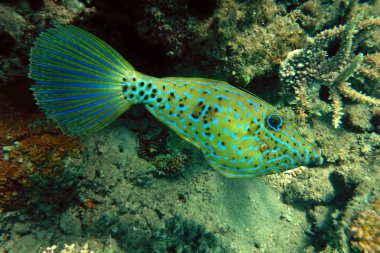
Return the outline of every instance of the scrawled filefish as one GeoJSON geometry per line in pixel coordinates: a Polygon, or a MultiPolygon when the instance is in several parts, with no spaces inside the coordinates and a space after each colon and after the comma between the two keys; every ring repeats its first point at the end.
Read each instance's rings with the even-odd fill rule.
{"type": "Polygon", "coordinates": [[[307,142],[294,130],[289,121],[272,106],[263,100],[221,81],[198,78],[189,78],[173,77],[157,78],[137,72],[122,56],[106,43],[90,33],[73,26],[65,25],[50,29],[40,35],[31,51],[29,76],[36,81],[32,89],[39,106],[49,118],[56,120],[64,132],[74,135],[80,135],[101,129],[115,120],[133,104],[144,104],[149,112],[183,138],[202,150],[205,157],[211,166],[224,176],[236,178],[256,176],[280,172],[300,166],[323,161],[320,149],[307,142]]]}

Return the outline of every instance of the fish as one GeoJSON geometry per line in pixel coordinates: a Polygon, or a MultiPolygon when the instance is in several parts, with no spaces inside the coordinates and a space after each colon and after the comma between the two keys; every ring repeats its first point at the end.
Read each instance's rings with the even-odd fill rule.
{"type": "Polygon", "coordinates": [[[281,172],[304,165],[323,164],[322,150],[314,144],[307,141],[296,131],[296,127],[286,115],[282,115],[275,107],[259,97],[242,90],[223,81],[200,78],[178,77],[167,77],[159,78],[140,73],[114,49],[98,37],[80,28],[70,25],[59,25],[41,33],[35,42],[30,54],[29,77],[35,81],[31,89],[39,107],[48,117],[56,121],[63,132],[75,136],[80,136],[97,131],[109,125],[133,105],[142,104],[158,120],[166,125],[179,136],[201,150],[206,160],[217,172],[226,177],[235,178],[255,177],[281,172]]]}

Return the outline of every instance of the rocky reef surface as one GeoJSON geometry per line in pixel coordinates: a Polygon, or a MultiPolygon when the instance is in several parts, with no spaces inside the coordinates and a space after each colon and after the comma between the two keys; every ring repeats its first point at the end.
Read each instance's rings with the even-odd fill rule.
{"type": "Polygon", "coordinates": [[[98,0],[8,0],[0,3],[0,197],[0,252],[270,252],[380,252],[380,190],[379,186],[380,172],[380,2],[309,0],[305,1],[179,0],[106,1],[98,0]],[[200,152],[149,116],[141,106],[133,108],[112,125],[98,133],[78,139],[62,134],[55,124],[45,119],[34,104],[29,88],[32,83],[27,77],[28,54],[37,35],[51,26],[70,23],[83,28],[106,40],[141,72],[158,76],[200,76],[226,80],[237,86],[243,86],[276,106],[299,125],[299,130],[307,139],[314,140],[322,149],[326,164],[315,168],[302,167],[287,172],[254,179],[227,179],[213,172],[200,152]]]}

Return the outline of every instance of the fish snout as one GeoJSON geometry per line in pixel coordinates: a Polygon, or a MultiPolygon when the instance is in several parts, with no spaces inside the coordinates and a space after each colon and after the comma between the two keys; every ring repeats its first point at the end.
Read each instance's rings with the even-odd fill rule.
{"type": "Polygon", "coordinates": [[[319,165],[323,164],[324,160],[323,156],[322,155],[321,149],[317,147],[312,147],[310,151],[310,149],[307,149],[309,154],[307,155],[306,156],[306,161],[305,161],[307,165],[319,165]]]}

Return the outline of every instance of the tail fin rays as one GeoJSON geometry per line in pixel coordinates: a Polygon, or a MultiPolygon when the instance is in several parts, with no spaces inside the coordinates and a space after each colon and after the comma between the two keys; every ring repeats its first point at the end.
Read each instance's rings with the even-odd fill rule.
{"type": "Polygon", "coordinates": [[[41,34],[31,52],[29,77],[37,81],[32,88],[38,105],[49,117],[55,119],[65,132],[75,135],[96,131],[108,125],[117,118],[130,107],[131,102],[124,99],[123,91],[123,78],[134,74],[134,68],[120,54],[107,44],[92,34],[73,26],[58,26],[41,34]]]}

